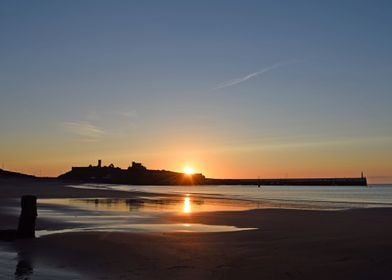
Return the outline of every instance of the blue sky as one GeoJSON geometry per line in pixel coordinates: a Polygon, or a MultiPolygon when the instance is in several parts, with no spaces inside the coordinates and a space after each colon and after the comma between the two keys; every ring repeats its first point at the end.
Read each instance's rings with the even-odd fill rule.
{"type": "Polygon", "coordinates": [[[336,165],[343,174],[351,175],[363,169],[375,177],[391,176],[392,156],[391,107],[392,39],[390,35],[392,4],[388,1],[38,1],[1,1],[0,6],[0,126],[2,133],[0,156],[5,166],[33,173],[43,170],[49,174],[60,173],[73,164],[85,164],[99,157],[123,166],[134,160],[141,160],[153,167],[178,169],[181,164],[188,161],[208,175],[225,176],[250,176],[265,172],[265,176],[277,176],[289,172],[294,176],[312,175],[325,176],[337,174],[336,165]],[[289,157],[305,157],[304,164],[290,162],[289,157]],[[236,171],[236,164],[243,166],[244,172],[236,171]],[[285,151],[268,148],[285,146],[285,151]],[[331,154],[331,148],[335,155],[334,159],[326,160],[331,154]],[[167,159],[167,154],[177,154],[173,159],[167,159]],[[213,150],[216,162],[210,164],[213,150]],[[305,148],[297,149],[304,143],[310,144],[305,148]],[[224,167],[216,168],[220,161],[224,167]]]}

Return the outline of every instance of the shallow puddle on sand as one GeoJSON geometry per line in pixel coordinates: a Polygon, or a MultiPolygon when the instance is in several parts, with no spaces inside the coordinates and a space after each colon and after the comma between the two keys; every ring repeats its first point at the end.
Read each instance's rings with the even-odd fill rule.
{"type": "Polygon", "coordinates": [[[157,223],[155,224],[122,224],[105,226],[101,226],[85,227],[68,229],[58,230],[40,230],[36,231],[36,236],[40,237],[48,235],[61,233],[80,232],[98,231],[101,232],[135,232],[133,233],[160,232],[170,233],[179,232],[203,232],[207,233],[220,232],[227,232],[236,231],[253,230],[257,228],[239,228],[234,226],[218,225],[211,225],[191,223],[189,224],[182,224],[178,223],[170,224],[161,224],[157,223]]]}
{"type": "Polygon", "coordinates": [[[59,230],[43,230],[37,231],[37,236],[42,236],[50,234],[70,232],[102,231],[123,232],[222,232],[246,230],[250,230],[254,228],[239,228],[234,226],[222,225],[210,225],[194,223],[162,223],[162,216],[173,214],[188,217],[197,212],[230,211],[240,211],[258,208],[258,204],[253,202],[193,197],[189,195],[181,197],[141,197],[129,199],[119,198],[63,199],[39,199],[38,204],[39,217],[67,223],[72,223],[74,226],[59,230]]]}
{"type": "Polygon", "coordinates": [[[123,198],[96,198],[64,199],[39,199],[39,203],[44,204],[52,204],[72,206],[84,209],[97,210],[101,210],[113,212],[123,212],[154,213],[179,213],[190,214],[200,212],[233,211],[240,211],[259,208],[261,204],[256,202],[224,199],[220,199],[193,197],[189,195],[186,195],[182,197],[141,197],[129,199],[123,198]]]}

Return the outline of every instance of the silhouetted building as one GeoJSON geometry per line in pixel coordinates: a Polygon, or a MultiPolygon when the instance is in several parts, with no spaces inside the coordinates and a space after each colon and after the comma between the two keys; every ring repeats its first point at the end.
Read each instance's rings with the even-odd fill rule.
{"type": "Polygon", "coordinates": [[[127,169],[131,169],[137,171],[146,171],[147,169],[146,167],[141,164],[143,163],[140,163],[132,161],[132,165],[127,169]]]}
{"type": "Polygon", "coordinates": [[[98,166],[78,167],[72,167],[71,171],[68,172],[59,176],[62,179],[66,179],[79,180],[85,182],[119,183],[123,184],[146,185],[197,185],[204,184],[205,178],[202,174],[197,174],[187,175],[183,173],[175,172],[164,170],[152,170],[148,169],[140,163],[133,161],[131,166],[129,166],[126,170],[116,167],[112,164],[102,167],[99,159],[98,166]]]}

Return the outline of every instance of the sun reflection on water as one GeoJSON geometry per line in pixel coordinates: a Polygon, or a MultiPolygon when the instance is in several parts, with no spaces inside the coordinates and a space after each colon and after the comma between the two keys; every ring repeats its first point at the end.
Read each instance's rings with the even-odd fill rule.
{"type": "Polygon", "coordinates": [[[39,199],[39,215],[47,219],[63,220],[72,223],[70,227],[62,230],[42,230],[36,234],[42,236],[55,233],[82,231],[155,232],[217,232],[243,230],[249,229],[237,228],[233,226],[211,225],[207,225],[195,223],[191,223],[189,219],[193,213],[220,211],[239,211],[257,208],[254,204],[234,201],[201,197],[194,196],[188,193],[181,196],[145,197],[121,198],[94,198],[62,199],[39,199]],[[163,223],[158,219],[162,214],[173,215],[181,214],[184,216],[179,218],[179,223],[163,223]],[[76,228],[73,227],[74,224],[80,224],[76,228]]]}
{"type": "Polygon", "coordinates": [[[72,216],[81,216],[85,210],[95,211],[93,215],[120,215],[126,215],[151,217],[151,215],[169,213],[180,213],[184,215],[190,215],[201,212],[228,211],[240,211],[258,208],[257,204],[253,202],[249,202],[201,197],[194,196],[190,194],[183,194],[185,195],[174,197],[144,197],[122,198],[86,198],[64,199],[39,199],[40,206],[39,213],[41,216],[46,215],[54,215],[51,205],[62,205],[70,208],[67,210],[72,211],[72,216]]]}
{"type": "Polygon", "coordinates": [[[183,209],[183,213],[191,213],[192,210],[191,205],[191,201],[189,195],[188,195],[184,197],[183,209]]]}

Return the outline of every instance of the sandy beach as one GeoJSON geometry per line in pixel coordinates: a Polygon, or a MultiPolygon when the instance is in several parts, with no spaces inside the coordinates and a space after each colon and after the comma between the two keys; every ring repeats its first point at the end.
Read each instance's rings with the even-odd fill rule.
{"type": "MultiPolygon", "coordinates": [[[[392,275],[391,263],[392,259],[392,227],[390,220],[392,209],[386,208],[336,211],[273,209],[261,209],[242,211],[201,212],[188,215],[166,215],[160,218],[162,223],[198,223],[210,225],[228,225],[246,228],[258,228],[254,230],[211,233],[179,232],[175,233],[77,232],[48,235],[32,240],[18,241],[12,244],[0,244],[12,248],[21,255],[37,264],[44,263],[52,267],[77,272],[82,279],[237,279],[245,277],[255,279],[390,279],[392,275]]],[[[2,180],[0,184],[1,195],[0,222],[1,229],[15,227],[19,212],[11,213],[5,211],[6,207],[17,204],[20,196],[24,194],[32,194],[42,198],[121,197],[131,198],[140,195],[127,192],[71,188],[58,181],[2,180]]],[[[37,229],[62,227],[54,221],[46,221],[38,218],[37,229]]],[[[144,192],[144,196],[153,195],[144,192]]]]}

